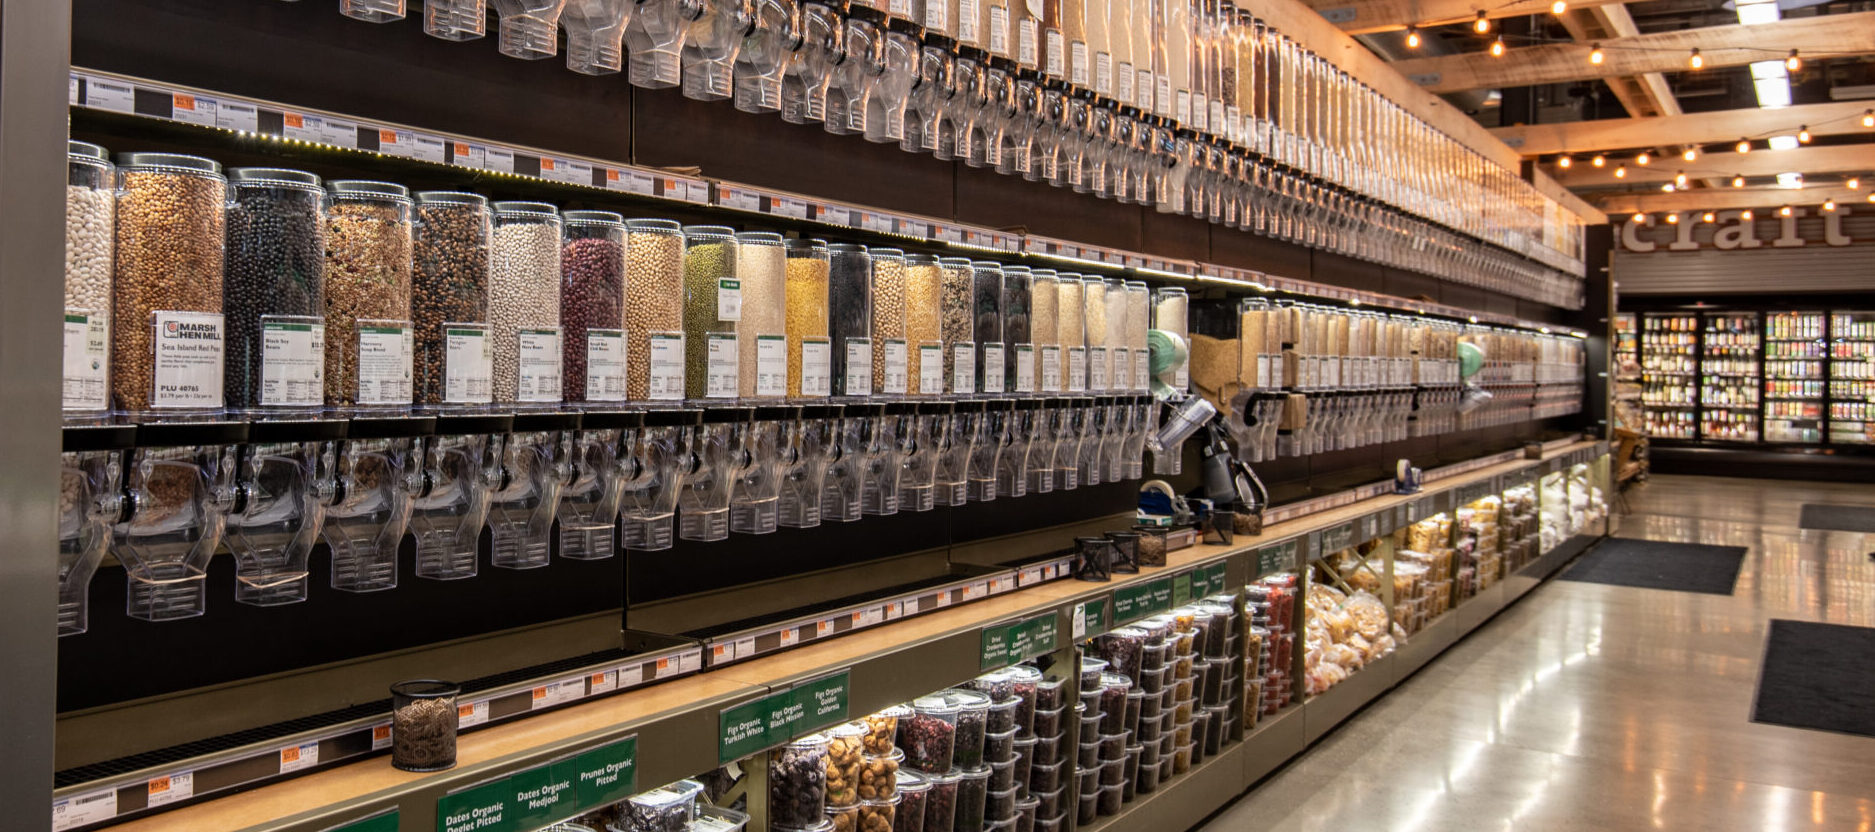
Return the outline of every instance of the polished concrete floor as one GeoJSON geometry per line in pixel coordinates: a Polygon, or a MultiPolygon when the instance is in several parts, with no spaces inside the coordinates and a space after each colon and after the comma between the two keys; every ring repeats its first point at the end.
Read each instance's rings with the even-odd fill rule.
{"type": "Polygon", "coordinates": [[[1799,505],[1808,502],[1875,506],[1875,486],[1660,476],[1631,494],[1631,514],[1618,520],[1617,536],[1750,547],[1731,597],[1549,580],[1210,820],[1204,832],[1398,830],[1766,830],[1875,830],[1875,739],[1750,722],[1767,623],[1773,617],[1875,627],[1875,535],[1799,530],[1799,505]]]}

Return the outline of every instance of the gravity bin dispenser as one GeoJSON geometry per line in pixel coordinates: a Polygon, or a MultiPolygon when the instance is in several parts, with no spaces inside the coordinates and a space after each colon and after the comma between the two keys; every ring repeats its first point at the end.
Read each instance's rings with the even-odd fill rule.
{"type": "Polygon", "coordinates": [[[625,487],[637,464],[631,450],[638,446],[638,434],[644,429],[645,413],[591,410],[582,414],[581,428],[569,439],[567,483],[560,490],[559,518],[561,557],[576,560],[600,560],[613,557],[618,547],[618,531],[625,487]]]}
{"type": "Polygon", "coordinates": [[[112,552],[125,567],[128,578],[126,608],[128,617],[148,621],[163,621],[200,616],[205,612],[205,582],[209,562],[222,540],[227,516],[236,504],[236,470],[238,451],[247,434],[247,424],[218,422],[139,425],[136,449],[128,451],[124,474],[124,509],[112,531],[112,552]]]}
{"type": "Polygon", "coordinates": [[[621,533],[623,548],[634,551],[662,551],[674,546],[676,509],[691,472],[690,447],[693,431],[702,425],[703,411],[667,409],[645,412],[643,429],[627,435],[630,464],[621,487],[621,533]]]}
{"type": "Polygon", "coordinates": [[[734,445],[740,449],[734,476],[735,490],[730,502],[730,530],[739,534],[768,534],[778,529],[781,497],[785,484],[786,462],[796,456],[795,446],[800,437],[802,408],[797,406],[761,406],[753,409],[752,418],[735,424],[734,445]]]}
{"type": "Polygon", "coordinates": [[[334,471],[338,441],[347,432],[345,421],[255,421],[248,426],[248,441],[237,453],[235,504],[226,521],[226,544],[236,560],[236,601],[259,606],[273,606],[306,601],[309,588],[309,557],[319,537],[327,506],[336,494],[334,471]]]}
{"type": "Polygon", "coordinates": [[[66,427],[63,435],[58,526],[59,542],[58,574],[59,578],[58,635],[63,636],[85,633],[89,626],[88,590],[111,540],[112,524],[125,511],[126,495],[122,487],[124,460],[134,444],[136,429],[132,426],[95,425],[66,427]]]}

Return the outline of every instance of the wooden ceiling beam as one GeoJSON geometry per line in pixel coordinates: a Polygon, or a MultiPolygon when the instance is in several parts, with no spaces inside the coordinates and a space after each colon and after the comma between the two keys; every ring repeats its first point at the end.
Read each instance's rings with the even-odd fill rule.
{"type": "MultiPolygon", "coordinates": [[[[1401,30],[1409,26],[1424,28],[1473,21],[1482,4],[1476,0],[1307,0],[1314,10],[1349,34],[1363,34],[1401,30]]],[[[1494,19],[1550,13],[1551,0],[1515,0],[1511,3],[1485,9],[1487,18],[1494,19]]],[[[1618,3],[1622,0],[1570,0],[1570,10],[1618,3]]]]}
{"type": "Polygon", "coordinates": [[[1691,49],[1699,48],[1708,68],[1742,65],[1758,61],[1781,59],[1792,48],[1811,54],[1859,55],[1875,52],[1875,11],[1787,19],[1760,25],[1727,25],[1616,38],[1601,42],[1605,59],[1599,66],[1590,62],[1592,43],[1581,43],[1522,46],[1513,43],[1502,58],[1482,52],[1398,61],[1394,67],[1429,91],[1442,94],[1479,89],[1499,89],[1687,70],[1691,49]]]}
{"type": "Polygon", "coordinates": [[[1780,133],[1792,133],[1805,124],[1814,135],[1865,133],[1875,137],[1875,130],[1863,127],[1859,118],[1875,104],[1871,101],[1841,101],[1773,109],[1753,108],[1645,118],[1613,119],[1494,128],[1489,132],[1527,156],[1548,155],[1561,153],[1584,154],[1642,148],[1660,148],[1687,145],[1731,144],[1741,137],[1757,138],[1780,133]]]}
{"type": "Polygon", "coordinates": [[[1875,185],[1875,148],[1867,145],[1835,145],[1802,147],[1784,151],[1758,150],[1743,155],[1733,152],[1711,153],[1686,163],[1677,155],[1660,158],[1643,168],[1626,159],[1612,160],[1608,166],[1598,169],[1586,164],[1577,163],[1567,170],[1552,170],[1551,175],[1568,188],[1576,190],[1618,188],[1627,186],[1670,182],[1682,171],[1695,180],[1705,178],[1728,180],[1737,175],[1752,177],[1772,176],[1785,172],[1801,172],[1807,177],[1840,174],[1854,174],[1868,177],[1871,185],[1875,185]],[[1617,162],[1626,163],[1626,175],[1620,179],[1614,176],[1617,162]]]}
{"type": "Polygon", "coordinates": [[[1702,189],[1680,192],[1643,195],[1614,195],[1601,200],[1600,205],[1612,221],[1618,222],[1636,212],[1654,213],[1676,211],[1684,213],[1695,212],[1746,209],[1774,211],[1781,206],[1817,206],[1830,199],[1858,213],[1875,212],[1875,205],[1866,201],[1870,189],[1852,190],[1841,187],[1818,187],[1798,189],[1761,188],[1751,189],[1702,189]]]}

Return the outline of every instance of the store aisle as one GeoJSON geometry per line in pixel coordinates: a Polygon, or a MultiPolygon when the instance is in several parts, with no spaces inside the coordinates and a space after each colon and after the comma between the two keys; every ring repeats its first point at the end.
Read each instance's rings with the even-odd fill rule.
{"type": "Polygon", "coordinates": [[[1857,830],[1875,830],[1875,739],[1749,722],[1768,620],[1782,618],[1875,627],[1875,535],[1811,531],[1796,526],[1802,503],[1875,505],[1875,487],[1860,485],[1660,476],[1637,492],[1617,536],[1750,547],[1733,595],[1728,597],[1551,580],[1202,826],[1206,832],[1392,830],[1857,830]]]}

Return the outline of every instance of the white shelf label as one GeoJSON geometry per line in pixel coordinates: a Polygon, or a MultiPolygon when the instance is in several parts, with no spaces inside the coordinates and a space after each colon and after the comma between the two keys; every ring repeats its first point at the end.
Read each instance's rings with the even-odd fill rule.
{"type": "Polygon", "coordinates": [[[484,169],[502,173],[515,173],[515,162],[513,150],[496,147],[486,147],[484,151],[484,169]]]}
{"type": "Polygon", "coordinates": [[[211,313],[160,311],[153,313],[155,333],[154,360],[154,383],[150,403],[153,408],[219,408],[223,406],[223,315],[211,313]]]}
{"type": "Polygon", "coordinates": [[[62,407],[69,410],[102,410],[108,408],[108,359],[109,323],[104,313],[78,309],[67,309],[63,315],[62,364],[62,407]]]}
{"type": "Polygon", "coordinates": [[[1088,366],[1086,389],[1097,392],[1106,391],[1109,386],[1109,375],[1108,352],[1104,347],[1088,348],[1087,362],[1088,366]]]}
{"type": "Polygon", "coordinates": [[[908,345],[905,340],[888,338],[883,342],[884,365],[882,393],[902,395],[908,392],[909,375],[908,360],[908,345]]]}
{"type": "Polygon", "coordinates": [[[830,394],[831,370],[831,340],[825,337],[805,337],[800,345],[801,357],[801,384],[800,394],[804,396],[826,396],[830,394]]]}
{"type": "Polygon", "coordinates": [[[943,346],[938,343],[923,343],[918,346],[920,376],[918,393],[922,395],[937,395],[943,393],[945,381],[943,373],[943,346]]]}
{"type": "Polygon", "coordinates": [[[563,373],[564,359],[559,328],[544,328],[522,329],[517,332],[518,349],[517,400],[523,402],[560,402],[563,396],[563,373]]]}
{"type": "Polygon", "coordinates": [[[134,88],[129,83],[91,78],[87,84],[86,103],[89,107],[124,113],[134,113],[134,88]]]}
{"type": "Polygon", "coordinates": [[[976,392],[976,365],[974,344],[966,342],[952,344],[953,375],[951,380],[952,394],[971,394],[976,392]]]}
{"type": "Polygon", "coordinates": [[[869,338],[848,338],[846,344],[846,368],[843,394],[847,396],[862,396],[871,394],[872,364],[872,348],[869,338]]]}
{"type": "Polygon", "coordinates": [[[757,369],[755,395],[762,397],[785,397],[788,368],[786,351],[787,340],[785,335],[756,335],[757,369]]]}
{"type": "Polygon", "coordinates": [[[1002,394],[1005,390],[1005,364],[1003,344],[984,344],[983,356],[982,392],[989,394],[1002,394]]]}
{"type": "Polygon", "coordinates": [[[445,383],[444,398],[446,403],[492,403],[492,345],[487,326],[482,324],[447,323],[443,325],[445,340],[445,383]]]}
{"type": "Polygon", "coordinates": [[[683,398],[685,390],[685,347],[683,333],[654,332],[649,334],[648,397],[654,400],[674,400],[683,398]]]}
{"type": "Polygon", "coordinates": [[[738,395],[739,372],[739,345],[736,333],[710,332],[706,334],[706,362],[705,397],[710,398],[734,398],[738,395]]]}
{"type": "Polygon", "coordinates": [[[411,325],[403,321],[381,321],[360,319],[358,323],[358,371],[356,401],[360,404],[407,404],[412,401],[413,383],[413,335],[411,325]]]}
{"type": "Polygon", "coordinates": [[[451,146],[451,154],[450,163],[456,166],[478,170],[486,169],[486,152],[483,146],[466,142],[453,142],[451,146]]]}
{"type": "Polygon", "coordinates": [[[590,674],[586,679],[589,695],[597,695],[611,692],[618,689],[618,680],[619,672],[614,669],[590,674]]]}
{"type": "Polygon", "coordinates": [[[626,397],[628,346],[624,330],[593,328],[586,331],[586,359],[585,398],[589,401],[623,401],[626,397]]]}
{"type": "Polygon", "coordinates": [[[1041,347],[1041,392],[1061,392],[1061,371],[1060,350],[1058,346],[1049,345],[1041,347]]]}
{"type": "Polygon", "coordinates": [[[258,108],[253,105],[235,102],[218,102],[216,118],[216,126],[223,129],[248,132],[258,132],[258,108]]]}
{"type": "Polygon", "coordinates": [[[325,339],[325,324],[303,319],[263,316],[261,321],[262,339],[262,370],[260,384],[260,404],[270,406],[314,406],[322,404],[324,399],[325,339]]]}
{"type": "Polygon", "coordinates": [[[56,832],[113,820],[117,813],[117,793],[115,789],[108,789],[56,801],[53,805],[52,818],[52,829],[56,832]]]}
{"type": "Polygon", "coordinates": [[[1036,376],[1035,367],[1036,359],[1033,345],[1028,344],[1016,344],[1015,349],[1016,354],[1015,393],[1033,393],[1035,389],[1035,380],[1036,376]]]}
{"type": "Polygon", "coordinates": [[[458,729],[462,729],[480,725],[487,722],[489,715],[489,703],[485,700],[458,704],[458,729]]]}

